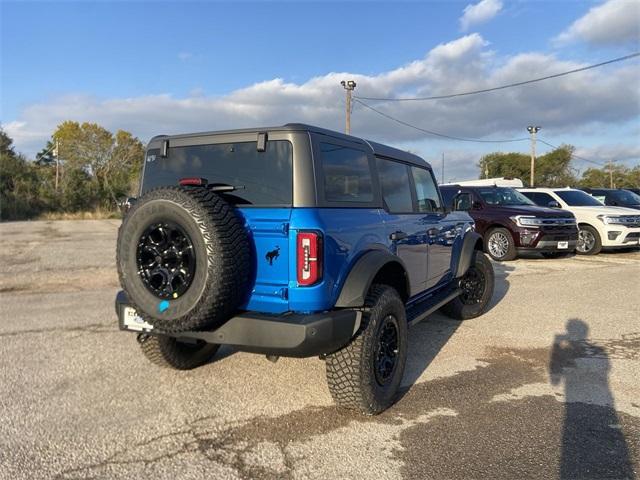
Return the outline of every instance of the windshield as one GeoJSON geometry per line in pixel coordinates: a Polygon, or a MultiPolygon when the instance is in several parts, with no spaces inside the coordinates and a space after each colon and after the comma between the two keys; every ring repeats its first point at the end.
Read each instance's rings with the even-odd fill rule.
{"type": "Polygon", "coordinates": [[[572,206],[603,206],[603,204],[595,198],[588,194],[582,191],[576,190],[556,190],[555,192],[567,205],[572,206]]]}
{"type": "Polygon", "coordinates": [[[519,192],[511,188],[501,187],[489,187],[485,188],[477,189],[484,202],[490,205],[513,206],[520,205],[535,205],[532,201],[519,192]]]}
{"type": "Polygon", "coordinates": [[[622,205],[636,205],[640,204],[640,196],[630,191],[626,190],[615,190],[608,193],[608,197],[613,200],[622,205]]]}
{"type": "Polygon", "coordinates": [[[239,188],[225,195],[225,199],[236,204],[260,206],[288,206],[292,205],[293,189],[292,144],[288,141],[274,140],[266,142],[266,151],[262,152],[258,151],[256,142],[247,142],[171,147],[166,158],[161,158],[159,149],[148,149],[144,170],[142,192],[161,186],[177,186],[180,179],[190,177],[206,178],[209,184],[220,184],[234,186],[239,188]]]}

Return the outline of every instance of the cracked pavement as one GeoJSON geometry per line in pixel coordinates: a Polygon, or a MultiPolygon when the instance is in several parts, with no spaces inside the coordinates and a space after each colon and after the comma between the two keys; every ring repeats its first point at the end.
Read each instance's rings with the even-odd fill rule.
{"type": "Polygon", "coordinates": [[[317,359],[282,359],[274,365],[263,357],[222,348],[213,362],[190,372],[171,371],[148,364],[139,351],[134,335],[118,331],[112,304],[118,285],[114,262],[117,220],[0,223],[0,255],[0,478],[117,479],[143,478],[220,479],[387,479],[638,478],[640,466],[640,251],[607,253],[597,256],[548,260],[534,257],[495,265],[497,284],[492,308],[485,316],[468,322],[455,322],[437,313],[410,330],[409,362],[397,404],[380,416],[364,417],[334,408],[325,383],[323,362],[317,359]]]}

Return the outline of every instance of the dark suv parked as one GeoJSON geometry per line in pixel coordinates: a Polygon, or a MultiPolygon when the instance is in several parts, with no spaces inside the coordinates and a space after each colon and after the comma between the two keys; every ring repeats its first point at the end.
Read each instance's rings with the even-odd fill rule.
{"type": "Polygon", "coordinates": [[[476,231],[483,236],[485,251],[495,260],[505,261],[515,259],[518,252],[529,251],[541,252],[545,256],[550,257],[564,255],[574,251],[577,243],[578,233],[575,217],[570,212],[557,209],[539,207],[519,192],[511,188],[492,186],[466,186],[452,185],[440,187],[446,204],[456,210],[467,210],[475,222],[476,231]]]}
{"type": "Polygon", "coordinates": [[[121,329],[135,331],[144,354],[154,363],[179,369],[194,368],[210,360],[220,345],[233,345],[236,349],[265,354],[274,361],[280,356],[302,357],[319,356],[325,360],[327,382],[337,404],[374,415],[391,405],[401,381],[407,356],[408,328],[438,309],[455,319],[471,319],[485,312],[493,295],[493,267],[482,251],[482,243],[467,212],[446,212],[430,165],[417,156],[381,144],[306,125],[292,124],[281,127],[156,137],[147,146],[140,196],[126,213],[117,238],[117,263],[122,290],[115,301],[121,329]]]}
{"type": "Polygon", "coordinates": [[[624,189],[596,188],[583,188],[582,190],[588,193],[608,206],[617,206],[631,208],[640,210],[640,195],[637,194],[630,190],[624,189]]]}

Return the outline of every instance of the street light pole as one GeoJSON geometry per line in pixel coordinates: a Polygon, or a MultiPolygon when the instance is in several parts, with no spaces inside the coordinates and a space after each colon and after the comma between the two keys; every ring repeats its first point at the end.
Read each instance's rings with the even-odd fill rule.
{"type": "Polygon", "coordinates": [[[526,130],[530,133],[531,139],[531,156],[530,179],[530,187],[535,187],[535,170],[536,148],[536,136],[537,132],[542,128],[538,126],[528,126],[526,130]]]}
{"type": "Polygon", "coordinates": [[[345,131],[346,134],[350,134],[351,130],[351,121],[352,99],[352,93],[356,86],[356,82],[352,80],[344,81],[344,80],[340,82],[346,92],[346,108],[345,131]]]}

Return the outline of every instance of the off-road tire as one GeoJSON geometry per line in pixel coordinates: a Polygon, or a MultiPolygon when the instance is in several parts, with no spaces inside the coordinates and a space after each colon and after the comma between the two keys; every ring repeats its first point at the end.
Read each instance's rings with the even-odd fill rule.
{"type": "Polygon", "coordinates": [[[495,278],[492,264],[488,258],[481,252],[476,249],[470,268],[460,280],[461,289],[465,281],[474,273],[473,269],[482,274],[484,285],[484,289],[481,294],[477,303],[469,303],[465,302],[465,296],[461,295],[455,298],[441,308],[441,311],[448,317],[458,320],[466,320],[478,317],[486,312],[493,295],[495,278]]]}
{"type": "Polygon", "coordinates": [[[493,260],[500,261],[509,261],[514,260],[517,256],[517,252],[513,238],[510,232],[506,228],[496,227],[487,232],[485,236],[485,251],[493,260]],[[489,245],[493,235],[499,235],[506,239],[507,245],[505,254],[501,256],[495,255],[489,245]]]}
{"type": "Polygon", "coordinates": [[[117,265],[121,285],[127,294],[131,305],[142,318],[161,332],[171,333],[217,327],[229,319],[248,296],[252,272],[250,242],[242,220],[236,210],[218,195],[202,187],[163,187],[151,190],[141,197],[126,215],[118,232],[117,249],[117,265]],[[171,222],[181,228],[192,242],[195,265],[191,283],[181,297],[162,300],[146,287],[138,271],[137,250],[141,235],[154,223],[171,222]]]}
{"type": "Polygon", "coordinates": [[[193,369],[205,364],[215,355],[219,348],[219,345],[202,342],[196,343],[188,343],[179,341],[173,337],[154,335],[142,335],[139,339],[141,349],[146,358],[151,362],[161,367],[182,370],[188,370],[193,369]]]}
{"type": "Polygon", "coordinates": [[[328,386],[334,401],[338,406],[357,411],[367,415],[375,415],[385,410],[394,402],[403,374],[407,356],[407,323],[404,303],[395,289],[389,286],[376,284],[371,287],[366,299],[365,309],[360,327],[356,335],[349,344],[338,351],[326,357],[326,374],[328,386]],[[375,371],[376,350],[381,332],[381,327],[389,314],[397,320],[397,331],[398,345],[395,366],[387,381],[382,385],[378,382],[375,371]]]}
{"type": "Polygon", "coordinates": [[[593,227],[589,225],[579,225],[579,237],[581,231],[587,232],[593,235],[594,241],[593,247],[586,251],[580,251],[576,247],[576,254],[581,255],[595,255],[599,253],[602,249],[602,244],[600,236],[597,230],[593,227]]]}

